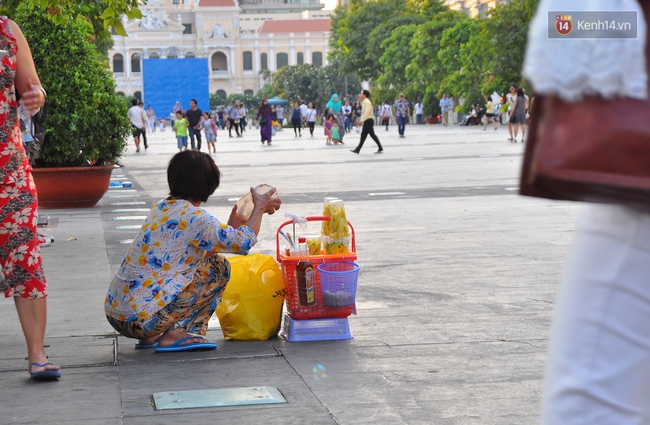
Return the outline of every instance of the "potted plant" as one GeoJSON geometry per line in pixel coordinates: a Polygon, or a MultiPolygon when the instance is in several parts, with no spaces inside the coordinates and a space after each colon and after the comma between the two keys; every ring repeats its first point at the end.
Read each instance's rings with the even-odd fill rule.
{"type": "Polygon", "coordinates": [[[93,207],[108,189],[113,165],[124,152],[131,125],[127,118],[122,99],[115,91],[115,83],[106,66],[106,60],[91,43],[93,36],[93,26],[80,16],[70,19],[66,24],[55,24],[40,10],[26,3],[19,6],[13,19],[19,24],[29,43],[41,83],[48,93],[45,123],[45,138],[33,171],[34,180],[37,187],[40,206],[48,208],[93,207]]]}
{"type": "Polygon", "coordinates": [[[422,103],[423,105],[423,112],[426,118],[426,122],[429,124],[435,124],[440,122],[440,112],[441,114],[440,102],[433,91],[425,93],[422,103]]]}

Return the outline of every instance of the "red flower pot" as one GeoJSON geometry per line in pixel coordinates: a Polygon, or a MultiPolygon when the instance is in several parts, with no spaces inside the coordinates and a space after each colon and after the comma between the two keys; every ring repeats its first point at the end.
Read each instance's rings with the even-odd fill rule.
{"type": "Polygon", "coordinates": [[[93,208],[109,188],[111,172],[117,167],[112,165],[109,166],[66,167],[54,168],[36,168],[31,171],[37,189],[39,208],[93,208]]]}

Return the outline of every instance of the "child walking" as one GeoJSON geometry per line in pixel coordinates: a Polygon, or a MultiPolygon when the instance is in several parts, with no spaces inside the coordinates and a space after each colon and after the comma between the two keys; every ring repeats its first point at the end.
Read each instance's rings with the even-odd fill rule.
{"type": "Polygon", "coordinates": [[[201,126],[204,130],[208,147],[208,154],[212,153],[216,153],[216,147],[215,145],[217,133],[217,129],[216,125],[214,121],[210,116],[209,112],[204,112],[203,116],[200,123],[201,126]]]}
{"type": "Polygon", "coordinates": [[[181,111],[177,111],[176,114],[176,119],[174,122],[174,129],[177,139],[177,145],[180,151],[187,150],[188,146],[188,126],[189,124],[186,118],[184,118],[181,111]]]}
{"type": "Polygon", "coordinates": [[[331,145],[332,137],[332,132],[331,130],[333,126],[334,122],[334,116],[333,114],[329,114],[327,120],[324,124],[324,134],[327,136],[326,141],[326,145],[331,145]]]}
{"type": "Polygon", "coordinates": [[[335,144],[339,144],[339,143],[343,144],[343,143],[340,139],[339,126],[337,121],[334,121],[331,128],[331,139],[334,145],[335,144]]]}

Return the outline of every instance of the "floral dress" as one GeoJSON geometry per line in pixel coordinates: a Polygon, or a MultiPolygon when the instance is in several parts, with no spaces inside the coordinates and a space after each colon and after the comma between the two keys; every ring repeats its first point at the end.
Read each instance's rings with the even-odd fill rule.
{"type": "Polygon", "coordinates": [[[37,233],[37,213],[38,207],[36,190],[31,173],[31,168],[24,149],[20,128],[14,82],[16,71],[17,44],[9,26],[7,17],[0,17],[0,49],[7,53],[0,59],[0,177],[1,181],[0,194],[0,263],[5,281],[0,283],[0,291],[4,292],[6,297],[18,296],[35,299],[47,296],[45,276],[43,272],[37,233]]]}
{"type": "Polygon", "coordinates": [[[140,231],[130,246],[124,259],[109,288],[105,301],[105,315],[122,322],[146,322],[154,317],[156,313],[169,305],[192,283],[195,274],[206,252],[225,252],[247,254],[257,240],[255,233],[247,226],[242,226],[237,229],[222,223],[202,208],[196,207],[186,200],[163,199],[155,204],[140,231]]]}

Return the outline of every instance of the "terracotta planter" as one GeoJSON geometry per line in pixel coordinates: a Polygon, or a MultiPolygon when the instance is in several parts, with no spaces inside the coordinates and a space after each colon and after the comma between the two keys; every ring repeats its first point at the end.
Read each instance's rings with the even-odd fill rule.
{"type": "Polygon", "coordinates": [[[68,167],[54,168],[36,168],[31,171],[37,188],[39,207],[44,208],[93,208],[109,188],[111,172],[117,167],[112,165],[109,166],[68,167]]]}
{"type": "Polygon", "coordinates": [[[429,124],[437,124],[439,121],[439,117],[435,116],[436,117],[428,117],[426,118],[426,122],[429,124]]]}

